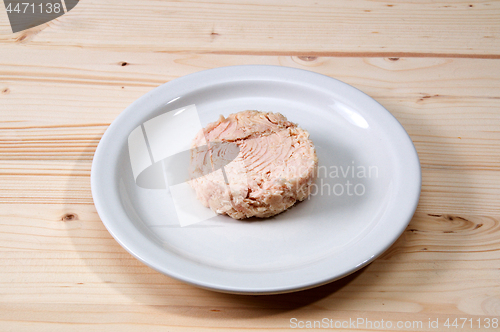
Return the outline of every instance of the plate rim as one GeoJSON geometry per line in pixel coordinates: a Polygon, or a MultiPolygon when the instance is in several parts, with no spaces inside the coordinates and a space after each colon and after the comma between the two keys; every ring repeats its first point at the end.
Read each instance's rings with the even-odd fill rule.
{"type": "MultiPolygon", "coordinates": [[[[133,256],[146,265],[161,273],[190,284],[203,288],[222,292],[242,294],[276,294],[302,290],[319,286],[342,278],[366,266],[387,250],[402,234],[413,217],[420,198],[422,180],[420,163],[416,149],[409,135],[399,121],[384,107],[374,99],[360,90],[335,78],[308,70],[290,67],[270,65],[237,65],[207,69],[176,78],[153,89],[137,99],[120,113],[113,121],[102,136],[96,149],[92,163],[91,172],[91,189],[95,207],[101,220],[108,231],[117,242],[133,256]],[[179,262],[169,261],[174,265],[169,267],[161,264],[156,260],[148,257],[147,250],[153,250],[151,246],[138,244],[139,238],[147,239],[141,232],[137,232],[135,242],[133,234],[127,233],[127,228],[130,233],[130,227],[120,229],[120,223],[104,204],[105,200],[102,186],[102,182],[105,176],[103,168],[108,157],[105,153],[115,132],[119,130],[120,123],[127,121],[127,117],[133,116],[133,110],[144,103],[152,103],[150,110],[156,109],[169,98],[159,96],[164,91],[177,87],[181,90],[193,79],[206,83],[212,80],[224,82],[229,82],[228,78],[243,80],[245,76],[250,79],[273,77],[278,81],[282,81],[286,78],[297,81],[296,76],[306,81],[313,86],[317,86],[319,82],[330,83],[326,85],[341,87],[349,95],[354,95],[360,99],[354,103],[368,102],[379,112],[383,113],[386,121],[390,123],[397,132],[399,140],[398,144],[404,147],[403,151],[407,157],[405,166],[412,169],[411,193],[406,194],[410,198],[403,214],[405,222],[399,221],[397,230],[393,231],[389,241],[385,241],[383,245],[373,254],[341,274],[332,275],[328,277],[317,278],[308,282],[280,287],[272,286],[256,286],[246,287],[242,285],[238,286],[234,284],[230,285],[205,279],[200,276],[196,277],[179,271],[179,262]]],[[[198,273],[203,271],[210,274],[208,267],[200,269],[190,266],[191,272],[198,273]]],[[[183,260],[188,264],[196,263],[183,260]]]]}

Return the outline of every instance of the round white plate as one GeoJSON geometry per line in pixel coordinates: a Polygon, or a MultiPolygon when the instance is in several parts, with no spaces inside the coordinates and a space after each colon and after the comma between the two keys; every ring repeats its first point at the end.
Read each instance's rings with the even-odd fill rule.
{"type": "MultiPolygon", "coordinates": [[[[176,79],[153,90],[137,100],[118,116],[102,137],[94,157],[91,175],[92,192],[96,208],[105,226],[118,243],[142,262],[162,273],[197,286],[225,292],[255,294],[288,292],[317,286],[343,277],[363,267],[385,251],[403,233],[415,210],[420,196],[421,174],[418,156],[410,138],[396,119],[376,101],[353,87],[332,78],[304,70],[274,66],[232,66],[203,71],[176,79]],[[128,140],[133,130],[155,117],[189,105],[195,105],[202,125],[215,121],[219,116],[250,109],[281,113],[308,131],[316,147],[319,161],[319,177],[310,198],[275,217],[264,220],[238,221],[225,216],[219,216],[184,227],[180,226],[170,189],[148,189],[135,184],[129,153],[128,140]]],[[[196,201],[192,209],[200,209],[196,201]]]]}

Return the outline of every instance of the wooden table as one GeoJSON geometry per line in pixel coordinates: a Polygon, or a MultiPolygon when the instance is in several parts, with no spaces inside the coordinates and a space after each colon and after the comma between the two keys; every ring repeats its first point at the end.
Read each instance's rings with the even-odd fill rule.
{"type": "MultiPolygon", "coordinates": [[[[398,320],[402,330],[456,331],[484,328],[500,317],[500,1],[447,0],[435,1],[294,0],[116,1],[83,0],[71,12],[47,24],[13,35],[4,9],[0,9],[0,331],[154,331],[285,330],[308,321],[331,319],[334,328],[358,319],[371,320],[373,329],[390,320],[395,330],[398,320]],[[422,194],[416,214],[404,234],[384,255],[362,270],[339,281],[307,291],[283,295],[263,296],[242,296],[217,293],[193,287],[160,274],[140,263],[119,246],[105,229],[93,205],[89,177],[93,154],[105,129],[122,110],[140,96],[167,81],[202,69],[241,64],[270,64],[301,68],[335,77],[362,90],[383,104],[404,126],[418,150],[423,172],[422,194]],[[438,320],[439,328],[428,325],[438,320]],[[459,328],[452,325],[456,317],[459,328]]],[[[357,326],[359,330],[371,330],[367,323],[357,326]]]]}

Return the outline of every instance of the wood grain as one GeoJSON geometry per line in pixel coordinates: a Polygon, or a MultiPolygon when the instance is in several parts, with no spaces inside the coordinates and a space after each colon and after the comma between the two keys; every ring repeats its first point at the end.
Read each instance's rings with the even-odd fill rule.
{"type": "MultiPolygon", "coordinates": [[[[290,318],[313,321],[325,318],[341,321],[356,319],[423,322],[404,331],[440,331],[428,327],[428,321],[439,319],[441,329],[447,318],[500,319],[500,149],[500,2],[448,0],[422,2],[367,0],[339,1],[327,0],[305,1],[250,0],[120,1],[83,0],[72,12],[50,23],[12,35],[5,12],[0,8],[0,331],[235,331],[290,330],[290,318]],[[417,148],[422,168],[422,195],[414,218],[395,244],[369,266],[334,283],[298,293],[267,296],[241,296],[217,293],[193,287],[153,271],[128,254],[107,232],[95,210],[90,190],[90,168],[94,152],[104,131],[123,109],[148,91],[175,78],[209,68],[244,64],[271,64],[306,69],[340,79],[374,97],[401,122],[417,148]]],[[[479,331],[476,325],[459,330],[479,331]]],[[[365,326],[351,330],[373,331],[365,326]]]]}
{"type": "Polygon", "coordinates": [[[261,297],[220,294],[196,288],[171,279],[151,270],[126,253],[109,235],[100,221],[92,205],[50,204],[33,205],[31,212],[16,204],[4,204],[0,206],[2,219],[0,238],[3,269],[0,273],[1,304],[0,319],[43,323],[58,329],[70,322],[82,330],[91,316],[93,322],[119,329],[125,326],[132,331],[134,325],[151,328],[166,326],[174,330],[190,327],[201,330],[205,327],[238,328],[245,326],[255,330],[262,328],[287,328],[290,318],[312,319],[358,317],[422,320],[482,315],[499,316],[498,297],[499,278],[498,259],[500,218],[460,215],[434,215],[418,212],[401,238],[381,257],[362,271],[335,283],[301,293],[261,297]]]}
{"type": "Polygon", "coordinates": [[[311,70],[337,78],[358,88],[377,99],[401,122],[415,143],[422,164],[423,174],[423,195],[419,205],[427,211],[439,213],[475,213],[498,214],[500,210],[500,181],[498,157],[500,153],[500,117],[498,110],[500,103],[500,66],[496,66],[497,60],[415,58],[312,58],[305,59],[293,56],[254,56],[159,54],[136,52],[111,53],[104,51],[86,50],[57,52],[42,50],[30,52],[34,59],[29,66],[23,66],[24,59],[22,51],[12,46],[0,66],[1,84],[0,89],[8,89],[9,93],[0,95],[3,109],[16,108],[16,114],[5,112],[9,117],[0,126],[0,175],[4,180],[6,190],[0,193],[0,202],[52,203],[66,200],[75,203],[92,204],[88,178],[93,153],[102,134],[110,122],[127,106],[141,95],[164,82],[186,74],[223,65],[254,64],[275,64],[311,70]],[[25,185],[20,185],[20,179],[26,179],[25,185]],[[68,185],[67,176],[73,180],[68,185]]]}
{"type": "Polygon", "coordinates": [[[37,60],[26,66],[21,51],[11,48],[0,69],[3,87],[10,92],[1,95],[0,174],[4,188],[0,193],[0,253],[2,268],[0,275],[0,318],[6,327],[33,326],[64,330],[65,324],[71,322],[74,330],[86,330],[89,320],[115,329],[133,331],[145,328],[176,331],[221,328],[258,330],[264,328],[287,329],[291,317],[307,320],[364,317],[368,319],[420,320],[499,315],[500,183],[498,156],[500,151],[499,108],[500,67],[490,65],[492,60],[408,58],[327,58],[301,59],[297,57],[159,54],[131,52],[117,54],[92,50],[78,51],[84,63],[69,51],[61,53],[40,50],[35,52],[37,60]],[[422,195],[417,213],[404,234],[384,255],[364,270],[338,282],[302,293],[261,298],[212,293],[179,282],[154,272],[126,253],[111,237],[102,224],[92,204],[89,176],[93,153],[105,128],[128,104],[153,87],[185,74],[222,65],[252,63],[284,65],[312,70],[338,78],[370,94],[391,111],[405,127],[415,143],[422,163],[423,179],[422,195]]]}
{"type": "Polygon", "coordinates": [[[170,1],[140,0],[112,1],[82,0],[71,12],[43,26],[11,35],[6,16],[2,10],[0,18],[0,44],[17,44],[46,47],[88,47],[109,50],[132,50],[180,52],[197,52],[227,54],[255,54],[278,55],[286,54],[305,55],[309,54],[326,56],[363,54],[367,56],[441,56],[466,55],[475,57],[496,58],[500,57],[500,3],[496,1],[473,1],[461,0],[421,1],[399,0],[394,1],[368,0],[335,1],[327,0],[293,0],[284,2],[279,0],[170,1]]]}

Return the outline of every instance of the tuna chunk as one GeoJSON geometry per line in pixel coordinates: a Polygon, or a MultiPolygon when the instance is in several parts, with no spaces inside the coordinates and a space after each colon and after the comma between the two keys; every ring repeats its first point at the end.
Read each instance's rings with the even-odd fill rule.
{"type": "Polygon", "coordinates": [[[255,216],[263,218],[272,216],[284,211],[296,203],[308,197],[316,175],[317,159],[314,146],[307,132],[278,113],[267,113],[256,111],[244,111],[229,115],[226,119],[222,116],[198,133],[193,142],[190,170],[191,178],[190,184],[196,192],[197,197],[205,207],[209,207],[218,214],[225,214],[235,219],[242,219],[255,216]]]}

